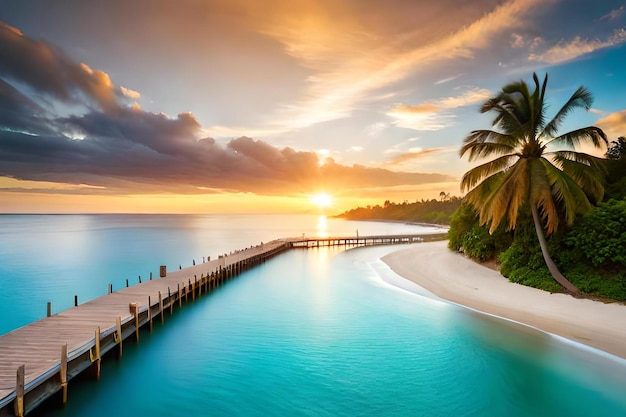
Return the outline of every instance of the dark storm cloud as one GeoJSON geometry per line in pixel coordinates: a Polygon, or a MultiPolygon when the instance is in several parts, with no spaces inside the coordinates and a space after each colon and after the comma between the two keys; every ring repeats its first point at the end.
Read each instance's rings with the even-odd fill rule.
{"type": "Polygon", "coordinates": [[[106,109],[115,105],[117,95],[107,74],[101,71],[93,70],[86,65],[74,62],[59,50],[45,42],[31,39],[23,35],[18,29],[4,23],[0,21],[0,77],[24,84],[37,91],[54,97],[59,100],[66,102],[80,102],[83,96],[96,102],[101,108],[106,109]]]}
{"type": "Polygon", "coordinates": [[[43,117],[44,110],[32,100],[22,94],[12,86],[0,79],[0,127],[11,130],[21,130],[26,129],[30,132],[46,133],[51,132],[43,117]]]}
{"type": "Polygon", "coordinates": [[[126,106],[119,100],[121,94],[105,73],[75,62],[47,43],[26,38],[19,30],[0,22],[0,175],[18,179],[88,185],[94,187],[72,191],[83,193],[205,193],[209,190],[257,193],[275,195],[308,192],[323,183],[351,188],[414,184],[447,180],[445,176],[401,173],[358,166],[347,167],[330,162],[320,166],[317,154],[286,148],[278,149],[263,141],[242,137],[223,145],[210,138],[203,138],[202,127],[191,113],[183,113],[173,117],[126,106]],[[62,116],[58,114],[59,103],[69,104],[74,114],[62,116]]]}

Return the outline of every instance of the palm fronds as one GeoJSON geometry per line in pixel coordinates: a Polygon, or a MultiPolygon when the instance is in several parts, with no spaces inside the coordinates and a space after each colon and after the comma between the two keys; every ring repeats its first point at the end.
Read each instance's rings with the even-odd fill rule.
{"type": "Polygon", "coordinates": [[[461,157],[467,155],[470,161],[492,157],[496,158],[466,172],[461,181],[461,191],[468,191],[468,198],[481,214],[481,221],[488,222],[493,231],[506,216],[510,227],[514,227],[518,208],[527,200],[538,207],[548,235],[557,230],[560,215],[570,224],[575,214],[590,207],[590,201],[599,201],[603,194],[602,166],[598,158],[572,150],[582,144],[591,144],[596,147],[609,144],[602,130],[594,126],[582,128],[557,136],[556,132],[565,117],[573,110],[579,108],[590,109],[593,96],[582,86],[576,91],[549,122],[545,124],[545,98],[548,75],[542,81],[533,73],[534,88],[532,92],[525,81],[517,81],[505,85],[499,93],[485,102],[481,108],[481,112],[496,112],[496,117],[493,124],[499,130],[474,130],[465,137],[460,152],[461,157]],[[545,151],[549,146],[563,145],[571,150],[545,151]],[[552,162],[545,157],[552,156],[552,162]]]}
{"type": "Polygon", "coordinates": [[[600,128],[593,126],[578,129],[553,138],[547,141],[546,144],[559,145],[566,146],[573,149],[584,143],[588,143],[592,145],[596,148],[601,148],[604,146],[608,146],[608,141],[605,133],[600,128]]]}
{"type": "Polygon", "coordinates": [[[576,91],[561,108],[553,118],[545,127],[542,134],[549,137],[555,136],[562,121],[570,112],[577,108],[584,108],[585,110],[589,110],[593,101],[593,98],[590,92],[585,88],[581,86],[576,91]]]}

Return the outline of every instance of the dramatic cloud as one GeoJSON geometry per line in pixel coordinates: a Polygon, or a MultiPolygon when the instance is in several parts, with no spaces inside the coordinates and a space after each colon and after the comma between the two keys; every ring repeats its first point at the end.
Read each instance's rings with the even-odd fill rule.
{"type": "Polygon", "coordinates": [[[361,1],[338,2],[329,0],[316,2],[303,0],[297,2],[236,0],[228,2],[230,8],[244,14],[249,20],[249,25],[261,33],[279,41],[290,56],[312,73],[307,79],[308,83],[299,100],[288,104],[274,117],[277,126],[282,126],[287,131],[299,129],[319,123],[347,117],[366,100],[370,100],[377,91],[392,86],[426,65],[461,58],[472,58],[475,51],[487,48],[502,31],[523,27],[529,14],[539,5],[554,2],[539,0],[487,1],[460,5],[457,1],[417,2],[406,0],[394,0],[393,6],[379,2],[368,2],[366,8],[361,1]],[[433,19],[432,16],[446,16],[446,19],[433,19]]]}
{"type": "Polygon", "coordinates": [[[190,135],[198,125],[191,115],[180,115],[175,120],[148,113],[135,114],[136,119],[126,120],[132,110],[128,110],[113,118],[97,114],[60,121],[84,132],[85,140],[73,140],[63,136],[35,136],[0,130],[0,175],[18,179],[89,185],[106,188],[89,190],[90,192],[115,193],[140,193],[163,192],[200,194],[212,189],[270,195],[287,195],[304,192],[326,183],[332,189],[348,188],[354,190],[362,187],[419,184],[433,180],[442,181],[449,180],[445,175],[404,173],[358,166],[349,167],[336,164],[331,160],[320,166],[317,155],[312,152],[301,152],[288,148],[278,149],[264,142],[244,137],[230,141],[225,148],[209,138],[199,140],[190,135]]]}
{"type": "Polygon", "coordinates": [[[328,160],[322,165],[316,152],[297,151],[288,147],[279,149],[263,141],[242,137],[232,140],[224,145],[202,135],[204,130],[192,113],[182,113],[174,118],[158,113],[143,111],[137,106],[129,107],[118,101],[119,97],[139,98],[139,93],[125,87],[116,88],[108,74],[84,64],[76,63],[48,44],[28,39],[16,29],[4,24],[0,26],[0,146],[0,176],[21,180],[65,184],[59,192],[72,193],[156,193],[199,194],[218,191],[255,193],[269,195],[287,195],[306,192],[323,184],[352,189],[375,186],[420,184],[430,180],[445,181],[447,176],[395,172],[358,166],[343,166],[328,160]],[[76,114],[60,115],[54,112],[58,102],[73,104],[76,114]],[[24,90],[46,95],[49,99],[37,103],[10,83],[21,86],[24,90]]]}
{"type": "Polygon", "coordinates": [[[84,97],[98,104],[101,109],[109,109],[115,106],[116,100],[116,95],[109,76],[104,72],[92,69],[85,64],[76,63],[55,48],[44,42],[33,40],[23,35],[19,30],[0,21],[0,77],[25,84],[37,91],[67,103],[83,102],[84,97]]]}
{"type": "Polygon", "coordinates": [[[0,79],[0,129],[18,131],[24,131],[25,127],[29,125],[29,131],[37,133],[48,133],[50,130],[42,119],[43,109],[32,100],[20,93],[17,89],[0,79]]]}
{"type": "MultiPolygon", "coordinates": [[[[112,194],[215,193],[226,192],[293,195],[333,184],[356,190],[413,189],[432,177],[391,171],[444,172],[457,177],[465,165],[456,152],[438,149],[458,147],[469,128],[489,121],[477,112],[480,103],[512,79],[529,79],[533,71],[551,73],[550,99],[560,103],[574,81],[589,77],[598,109],[619,109],[625,86],[623,73],[617,70],[620,54],[626,47],[622,3],[569,5],[559,0],[486,0],[482,1],[348,0],[181,0],[174,5],[148,0],[93,2],[66,0],[51,8],[46,0],[11,2],[0,9],[0,36],[0,176],[1,187],[20,188],[19,179],[41,183],[43,190],[54,184],[72,193],[112,194]],[[373,170],[367,165],[391,170],[373,170]]],[[[607,123],[606,131],[621,129],[619,123],[607,123]]],[[[587,114],[586,123],[605,115],[587,114]]]]}

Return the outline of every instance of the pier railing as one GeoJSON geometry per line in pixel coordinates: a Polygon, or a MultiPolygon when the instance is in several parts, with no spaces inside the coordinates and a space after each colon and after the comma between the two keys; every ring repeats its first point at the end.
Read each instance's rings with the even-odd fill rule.
{"type": "Polygon", "coordinates": [[[23,416],[49,398],[57,395],[61,404],[67,403],[68,382],[81,373],[89,372],[96,379],[100,378],[100,366],[103,356],[109,352],[121,358],[123,351],[123,344],[129,339],[139,342],[140,328],[148,327],[151,332],[155,319],[164,324],[166,313],[173,314],[174,309],[214,290],[239,274],[289,249],[331,246],[352,246],[406,244],[445,238],[446,233],[431,234],[331,237],[308,237],[281,239],[222,255],[192,266],[168,272],[166,267],[162,266],[159,278],[115,291],[109,285],[109,294],[79,305],[76,298],[75,307],[53,315],[48,303],[48,316],[28,325],[0,336],[0,416],[7,415],[23,416]]]}

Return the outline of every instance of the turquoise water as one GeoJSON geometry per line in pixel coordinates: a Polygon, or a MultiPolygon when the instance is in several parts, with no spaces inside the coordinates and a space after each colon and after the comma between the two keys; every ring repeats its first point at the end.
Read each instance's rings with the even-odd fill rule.
{"type": "MultiPolygon", "coordinates": [[[[289,251],[238,277],[209,295],[190,303],[166,318],[164,327],[157,321],[153,333],[142,332],[140,343],[124,343],[124,357],[104,360],[100,381],[83,379],[70,382],[68,405],[63,409],[40,409],[39,415],[60,416],[316,416],[626,416],[626,362],[549,335],[422,295],[424,291],[394,274],[378,258],[398,247],[370,247],[344,251],[334,248],[289,251]]],[[[148,235],[169,236],[173,245],[197,244],[199,257],[211,244],[203,238],[194,239],[195,228],[183,233],[174,227],[179,220],[149,220],[150,227],[140,227],[131,219],[132,227],[102,228],[103,218],[89,219],[94,224],[78,229],[83,245],[105,251],[91,259],[111,259],[112,253],[131,249],[124,243],[148,235]],[[116,243],[123,248],[84,244],[99,240],[116,243]],[[170,225],[162,231],[156,223],[170,225]]],[[[149,238],[135,250],[150,247],[147,268],[152,268],[156,251],[149,238]]],[[[335,227],[353,230],[355,223],[341,222],[335,227]]],[[[75,253],[62,263],[82,262],[75,253]]],[[[58,241],[63,234],[57,224],[52,233],[58,241]]],[[[47,249],[54,252],[68,246],[48,244],[47,249]]],[[[116,272],[101,261],[96,269],[116,272]]],[[[319,231],[313,218],[310,228],[302,233],[319,231]]],[[[236,233],[224,232],[224,242],[231,240],[236,233]]],[[[360,232],[368,224],[358,224],[360,232]]],[[[22,279],[35,279],[28,273],[22,279]]],[[[187,258],[194,251],[181,253],[187,258]]],[[[227,228],[227,220],[218,222],[227,228]]],[[[87,276],[96,282],[96,274],[87,276]]],[[[171,262],[181,262],[173,255],[171,262]]]]}
{"type": "Polygon", "coordinates": [[[133,416],[137,415],[244,416],[625,416],[625,364],[565,343],[547,335],[401,289],[387,282],[398,279],[377,258],[393,249],[376,247],[341,252],[328,248],[287,252],[168,317],[164,326],[157,325],[152,335],[144,331],[139,344],[126,343],[122,360],[111,359],[104,364],[100,381],[86,381],[71,387],[68,407],[46,416],[133,416]]]}
{"type": "Polygon", "coordinates": [[[0,335],[46,316],[47,302],[52,302],[52,312],[57,313],[73,306],[75,294],[82,303],[108,293],[109,283],[114,290],[124,287],[128,278],[129,285],[137,284],[141,275],[142,281],[158,276],[160,265],[167,265],[169,270],[192,265],[210,256],[214,258],[221,254],[278,238],[305,236],[355,236],[357,229],[361,235],[374,234],[417,233],[440,230],[433,228],[395,223],[347,221],[312,215],[95,215],[0,215],[0,325],[0,335]]]}

